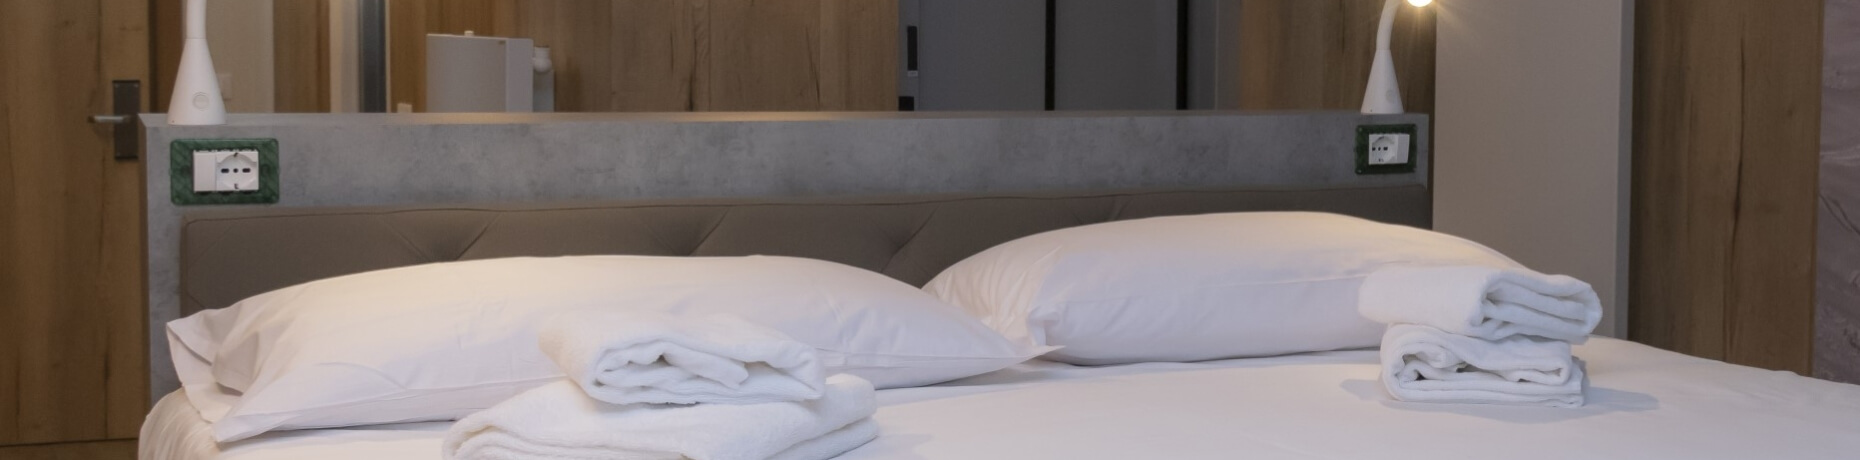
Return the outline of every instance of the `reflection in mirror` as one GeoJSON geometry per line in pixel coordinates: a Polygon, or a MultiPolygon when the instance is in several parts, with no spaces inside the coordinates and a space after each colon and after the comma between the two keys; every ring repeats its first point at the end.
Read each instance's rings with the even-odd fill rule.
{"type": "MultiPolygon", "coordinates": [[[[1323,2],[1290,0],[352,0],[213,0],[210,9],[210,37],[231,112],[425,112],[439,110],[548,110],[572,112],[754,111],[1317,109],[1354,110],[1367,77],[1382,0],[1323,2]],[[491,96],[498,105],[447,106],[447,90],[463,96],[525,95],[526,106],[491,96]],[[467,33],[504,48],[466,52],[432,45],[467,33]],[[547,63],[535,62],[545,47],[547,63]]],[[[1396,58],[1410,112],[1428,112],[1432,103],[1432,12],[1405,7],[1395,38],[1396,58]]],[[[171,75],[179,41],[164,38],[182,0],[156,0],[159,75],[171,75]]]]}

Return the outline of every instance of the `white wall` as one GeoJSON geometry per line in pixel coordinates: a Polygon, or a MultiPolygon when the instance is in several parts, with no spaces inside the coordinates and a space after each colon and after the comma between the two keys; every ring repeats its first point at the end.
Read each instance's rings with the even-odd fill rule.
{"type": "Polygon", "coordinates": [[[1598,333],[1619,337],[1626,334],[1632,69],[1632,0],[1448,0],[1434,3],[1439,11],[1436,129],[1436,229],[1488,244],[1541,272],[1568,274],[1592,283],[1601,295],[1608,313],[1598,333]]]}
{"type": "Polygon", "coordinates": [[[230,113],[268,113],[276,111],[273,1],[258,0],[212,1],[208,10],[208,37],[216,69],[221,75],[226,106],[230,113]]]}

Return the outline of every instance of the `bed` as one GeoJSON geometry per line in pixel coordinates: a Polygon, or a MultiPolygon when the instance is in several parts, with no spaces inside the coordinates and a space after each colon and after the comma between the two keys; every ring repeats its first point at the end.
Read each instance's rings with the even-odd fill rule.
{"type": "MultiPolygon", "coordinates": [[[[1577,410],[1402,403],[1389,400],[1376,382],[1375,351],[1349,351],[1185,364],[1159,363],[1091,368],[1037,361],[994,373],[931,387],[880,391],[882,436],[842,459],[992,459],[1257,458],[1261,459],[1450,458],[1564,459],[1577,458],[1692,459],[1840,459],[1860,453],[1860,388],[1685,356],[1623,341],[1599,338],[1576,350],[1590,362],[1589,405],[1577,410]]],[[[445,422],[274,433],[224,446],[218,445],[182,394],[164,397],[152,414],[143,437],[142,458],[178,460],[272,460],[330,458],[357,460],[437,460],[445,422]]]]}
{"type": "MultiPolygon", "coordinates": [[[[543,190],[549,184],[498,182],[467,190],[441,182],[397,183],[393,177],[435,161],[435,152],[405,164],[351,165],[334,149],[311,165],[286,163],[286,179],[329,186],[288,188],[280,205],[223,209],[185,208],[168,204],[166,167],[150,161],[151,326],[287,285],[365,271],[437,262],[513,257],[612,254],[679,256],[783,255],[839,262],[921,286],[949,265],[1003,242],[1050,230],[1146,217],[1249,211],[1323,211],[1427,229],[1433,217],[1422,147],[1422,173],[1403,176],[1349,176],[1348,135],[1322,136],[1273,148],[1247,137],[1211,152],[1206,144],[1154,145],[1166,159],[1199,158],[1202,163],[1148,160],[1067,161],[1082,150],[1111,142],[1093,136],[1140,135],[1119,148],[1152,145],[1145,123],[1193,122],[1170,133],[1179,137],[1225,139],[1223,131],[1284,130],[1284,116],[1207,115],[1194,117],[1094,118],[1066,121],[1017,120],[1014,131],[944,119],[857,122],[858,130],[913,132],[912,122],[981,135],[947,146],[943,136],[920,139],[911,153],[956,162],[993,160],[1028,173],[976,176],[972,170],[928,165],[904,181],[837,171],[804,171],[825,187],[807,199],[774,192],[731,199],[618,199],[630,193],[689,185],[617,185],[611,191],[543,190]],[[1063,130],[1074,143],[1050,149],[988,137],[1051,135],[1063,130]],[[388,168],[365,177],[326,182],[347,168],[388,168]],[[1273,168],[1267,173],[1204,166],[1241,164],[1250,159],[1273,168]],[[455,205],[488,198],[527,200],[535,204],[455,205]],[[1074,121],[1108,128],[1078,130],[1074,121]],[[1130,179],[1175,174],[1171,180],[1130,179]]],[[[1860,454],[1860,388],[1696,358],[1599,336],[1575,349],[1589,370],[1588,405],[1570,410],[1467,405],[1414,404],[1392,401],[1377,383],[1378,357],[1374,350],[1338,351],[1252,359],[1087,367],[1035,360],[1000,371],[928,387],[881,390],[876,417],[883,434],[844,459],[1409,458],[1652,458],[1656,459],[1851,458],[1860,454]]],[[[436,459],[447,422],[279,432],[221,445],[165,368],[167,344],[157,333],[152,409],[141,438],[141,458],[152,460],[436,459]]],[[[773,132],[817,130],[818,138],[733,127],[675,126],[674,130],[720,129],[740,138],[767,135],[786,139],[763,157],[847,149],[845,127],[788,126],[773,132]]],[[[501,149],[540,149],[550,142],[599,136],[617,122],[648,138],[656,124],[578,119],[571,124],[526,127],[501,149]]],[[[330,127],[254,126],[237,122],[222,131],[195,131],[152,124],[153,147],[180,137],[257,135],[310,144],[330,127]]],[[[410,148],[462,126],[371,126],[359,138],[387,137],[386,145],[410,148]]],[[[596,159],[570,158],[547,164],[505,166],[517,178],[581,171],[548,169],[596,159]]],[[[1374,121],[1351,114],[1312,115],[1327,129],[1374,121]]],[[[720,196],[745,193],[721,182],[669,195],[720,196]]],[[[435,149],[475,149],[455,142],[435,149]]]]}
{"type": "MultiPolygon", "coordinates": [[[[1578,410],[1415,404],[1392,401],[1377,384],[1376,352],[1367,350],[1207,362],[1084,367],[1040,361],[933,387],[881,391],[880,439],[848,455],[848,459],[935,458],[1459,458],[1492,455],[1508,458],[1753,458],[1780,454],[1788,458],[1842,458],[1860,451],[1860,388],[1694,358],[1614,339],[1596,338],[1576,351],[1589,362],[1590,404],[1578,410]]],[[[197,214],[186,225],[186,298],[198,305],[227,304],[259,288],[414,261],[448,241],[460,242],[442,252],[464,258],[583,253],[777,253],[835,259],[920,284],[960,256],[1027,233],[1101,221],[1163,215],[1263,209],[1319,209],[1416,224],[1418,189],[1160,192],[965,197],[865,198],[853,200],[662,201],[563,206],[265,210],[197,214]],[[254,270],[245,262],[254,258],[300,260],[288,269],[254,270]],[[862,225],[838,234],[815,223],[861,221],[862,225]],[[320,238],[341,241],[327,244],[276,244],[320,238]],[[893,241],[859,237],[909,231],[893,241]]],[[[177,460],[268,460],[297,458],[402,459],[436,458],[445,423],[283,432],[222,446],[215,443],[197,413],[179,393],[165,396],[150,415],[143,441],[143,458],[177,460]]]]}

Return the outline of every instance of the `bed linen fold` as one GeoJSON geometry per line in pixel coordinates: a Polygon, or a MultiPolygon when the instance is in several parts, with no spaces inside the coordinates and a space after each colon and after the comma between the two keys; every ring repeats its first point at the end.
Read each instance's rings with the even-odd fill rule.
{"type": "Polygon", "coordinates": [[[1494,341],[1448,333],[1432,327],[1413,325],[1395,325],[1385,335],[1381,350],[1382,381],[1387,391],[1398,400],[1413,402],[1524,405],[1570,408],[1584,406],[1584,376],[1581,362],[1572,355],[1570,343],[1519,335],[1494,341]]]}
{"type": "Polygon", "coordinates": [[[1602,313],[1599,297],[1589,284],[1568,276],[1542,274],[1526,269],[1477,266],[1393,266],[1377,270],[1366,277],[1359,291],[1358,311],[1370,320],[1386,324],[1415,324],[1429,326],[1454,334],[1493,340],[1519,335],[1528,335],[1582,344],[1599,324],[1602,313]]]}
{"type": "Polygon", "coordinates": [[[757,460],[776,458],[788,460],[821,460],[842,454],[872,440],[878,434],[874,425],[860,425],[876,412],[875,391],[869,382],[847,374],[828,378],[823,397],[807,401],[752,404],[702,404],[690,405],[644,404],[615,405],[592,399],[576,384],[566,380],[526,392],[492,408],[461,420],[446,435],[442,448],[445,459],[529,460],[548,459],[632,460],[636,459],[757,460]]]}

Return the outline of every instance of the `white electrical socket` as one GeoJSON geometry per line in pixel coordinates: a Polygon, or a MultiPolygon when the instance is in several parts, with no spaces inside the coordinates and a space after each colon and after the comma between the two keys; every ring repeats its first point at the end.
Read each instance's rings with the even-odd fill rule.
{"type": "Polygon", "coordinates": [[[1372,166],[1408,164],[1411,160],[1411,134],[1370,134],[1368,140],[1368,164],[1372,166]]]}
{"type": "Polygon", "coordinates": [[[228,192],[250,192],[258,190],[260,173],[259,154],[255,149],[236,150],[194,151],[193,174],[194,192],[199,193],[228,192]]]}

